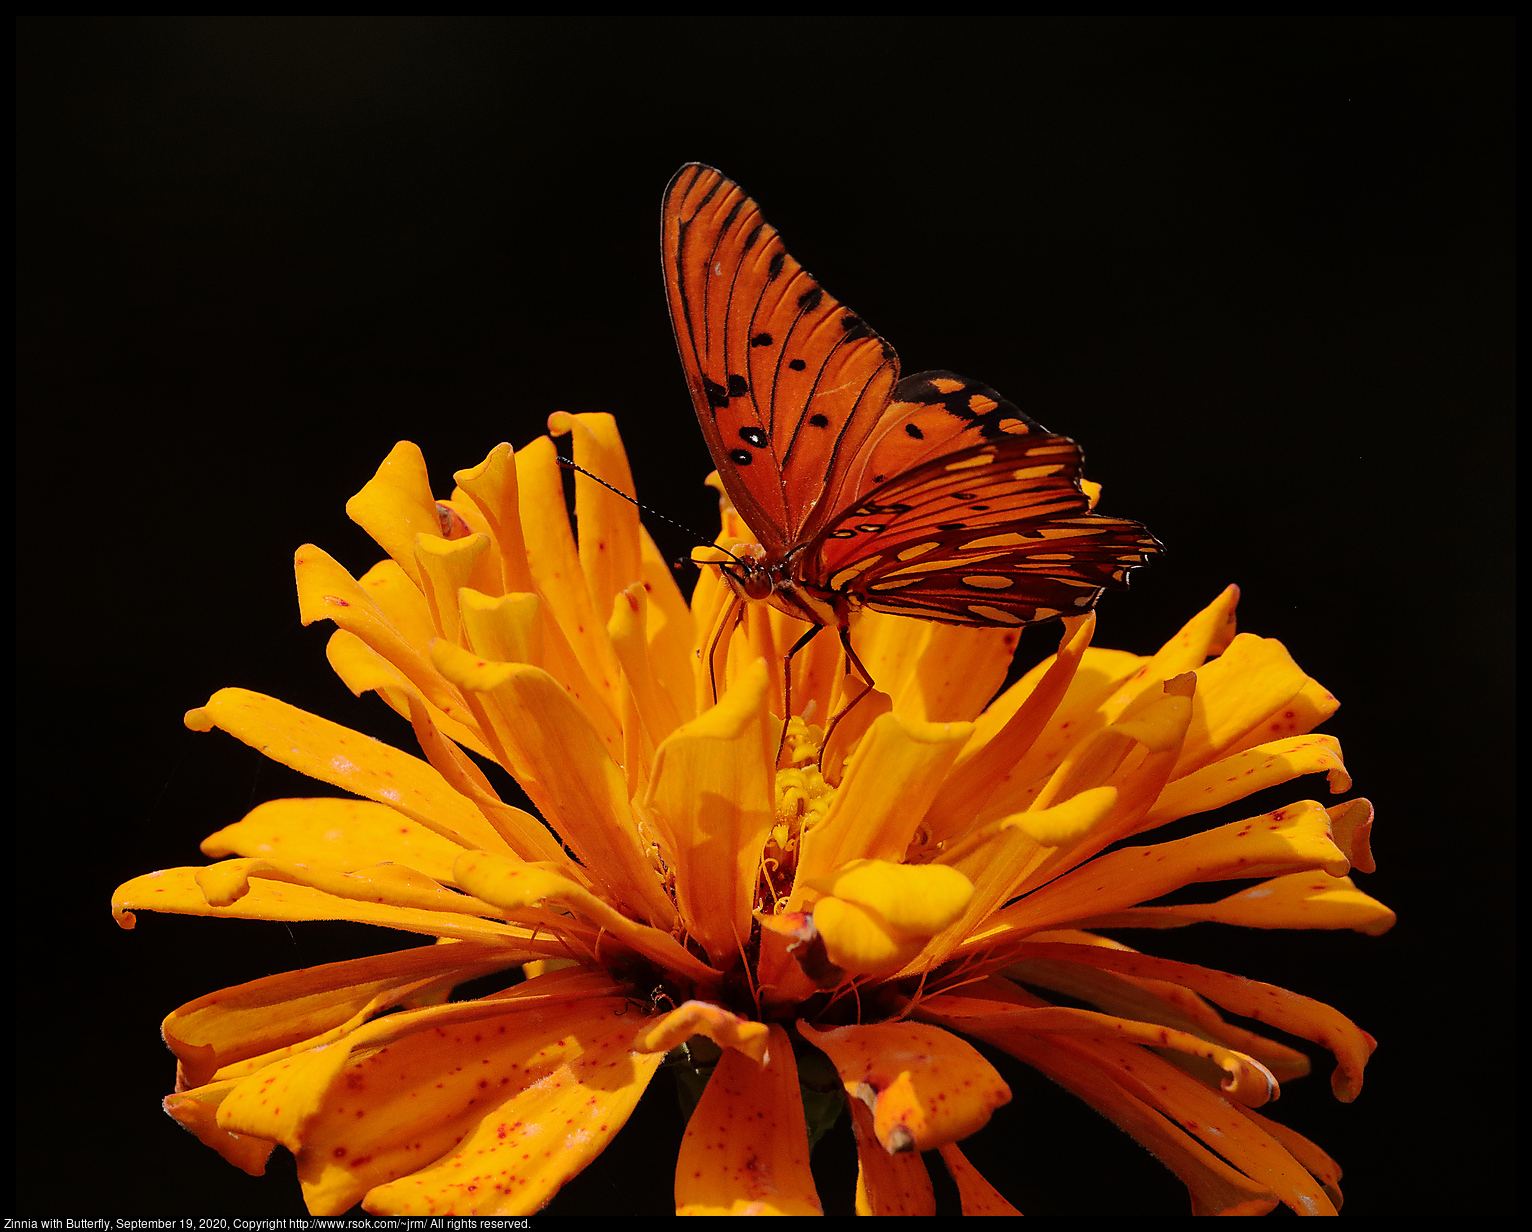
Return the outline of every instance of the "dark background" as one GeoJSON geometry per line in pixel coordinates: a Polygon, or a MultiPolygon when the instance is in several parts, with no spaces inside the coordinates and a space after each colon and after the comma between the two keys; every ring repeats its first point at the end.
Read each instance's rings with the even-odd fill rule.
{"type": "MultiPolygon", "coordinates": [[[[710,531],[714,506],[664,307],[657,248],[659,194],[682,161],[714,162],[756,194],[798,258],[900,348],[906,372],[944,366],[992,383],[1049,427],[1080,439],[1109,511],[1143,519],[1170,553],[1103,606],[1098,643],[1148,653],[1230,580],[1243,586],[1242,628],[1281,639],[1345,704],[1333,721],[1358,788],[1376,802],[1378,873],[1359,881],[1401,914],[1388,937],[1196,929],[1134,937],[1145,949],[1265,978],[1335,1004],[1381,1040],[1360,1101],[1336,1105],[1322,1063],[1271,1111],[1326,1146],[1346,1168],[1347,1214],[1507,1213],[1512,1185],[1511,441],[1511,45],[1508,20],[26,20],[20,26],[19,696],[17,913],[18,1215],[302,1214],[286,1152],[256,1181],[224,1163],[159,1112],[174,1071],[156,1024],[176,1004],[228,983],[401,944],[379,930],[147,916],[125,933],[108,916],[110,890],[139,871],[199,861],[196,842],[264,798],[317,792],[225,736],[188,733],[179,717],[223,684],[256,688],[399,742],[409,735],[375,700],[354,701],[323,662],[328,628],[297,626],[290,554],[312,540],[359,573],[380,555],[342,510],[398,438],[423,446],[440,493],[501,439],[525,445],[553,410],[612,410],[624,429],[641,496],[663,513],[710,531]]],[[[1045,1081],[1011,1064],[1015,1101],[964,1148],[1027,1213],[1184,1213],[1184,1192],[1150,1157],[1045,1081]]],[[[667,1211],[679,1118],[664,1075],[611,1149],[550,1210],[667,1211]]],[[[855,1169],[847,1134],[816,1154],[826,1204],[848,1208],[855,1169]]]]}

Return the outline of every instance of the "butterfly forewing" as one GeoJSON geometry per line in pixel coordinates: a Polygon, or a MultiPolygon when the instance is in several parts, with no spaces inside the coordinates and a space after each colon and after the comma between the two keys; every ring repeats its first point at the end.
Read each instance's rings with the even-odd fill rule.
{"type": "Polygon", "coordinates": [[[728,494],[763,546],[776,556],[808,538],[835,510],[821,498],[844,487],[844,477],[887,406],[898,372],[897,356],[883,340],[821,288],[786,251],[778,235],[739,187],[711,168],[691,163],[679,172],[667,190],[662,215],[664,266],[672,320],[698,418],[728,494]]]}
{"type": "Polygon", "coordinates": [[[988,625],[1022,624],[1090,610],[1105,586],[1125,586],[1127,571],[1160,550],[1160,545],[1136,522],[1093,514],[1079,485],[1081,451],[1069,438],[1033,430],[945,454],[884,482],[831,522],[808,551],[798,573],[807,581],[846,594],[867,608],[953,623],[988,625]]]}

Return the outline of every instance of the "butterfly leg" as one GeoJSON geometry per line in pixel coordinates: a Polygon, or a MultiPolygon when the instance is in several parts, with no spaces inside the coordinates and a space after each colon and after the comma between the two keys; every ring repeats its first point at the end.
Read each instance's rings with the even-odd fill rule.
{"type": "Polygon", "coordinates": [[[856,705],[862,701],[874,688],[870,673],[861,662],[851,645],[848,624],[843,623],[838,626],[838,633],[847,661],[862,679],[864,686],[860,692],[834,715],[826,726],[824,741],[821,747],[821,769],[822,771],[824,750],[829,747],[831,737],[836,727],[856,705]]]}
{"type": "Polygon", "coordinates": [[[731,630],[738,622],[742,614],[743,600],[737,595],[733,595],[723,612],[710,641],[707,653],[708,668],[713,705],[717,705],[719,693],[717,681],[716,660],[718,648],[726,630],[731,630]]]}
{"type": "Polygon", "coordinates": [[[784,694],[783,720],[776,760],[779,764],[786,740],[788,724],[792,716],[791,703],[791,665],[793,657],[808,644],[826,626],[815,624],[793,644],[783,658],[784,694]]]}

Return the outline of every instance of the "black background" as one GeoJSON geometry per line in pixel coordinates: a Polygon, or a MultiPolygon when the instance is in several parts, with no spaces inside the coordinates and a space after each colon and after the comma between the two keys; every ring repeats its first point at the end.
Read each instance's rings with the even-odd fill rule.
{"type": "MultiPolygon", "coordinates": [[[[179,716],[225,684],[255,688],[404,744],[405,726],[374,700],[354,701],[324,665],[325,628],[297,626],[290,553],[311,540],[360,573],[380,555],[342,509],[397,439],[423,447],[440,493],[501,439],[525,445],[553,410],[610,410],[620,418],[642,499],[707,531],[715,508],[663,305],[656,239],[660,191],[682,161],[707,160],[745,184],[802,262],[900,348],[906,372],[943,366],[990,382],[1048,426],[1081,440],[1109,511],[1143,519],[1170,554],[1104,603],[1097,643],[1148,653],[1231,580],[1242,585],[1241,628],[1277,638],[1345,703],[1330,724],[1377,815],[1378,872],[1360,882],[1401,914],[1388,937],[1198,929],[1133,937],[1143,948],[1271,980],[1335,1004],[1381,1040],[1360,1101],[1336,1105],[1320,1065],[1271,1111],[1327,1146],[1346,1168],[1347,1214],[1501,1213],[1510,1210],[1512,837],[1510,789],[1511,37],[1508,20],[169,20],[31,19],[20,25],[20,354],[17,1026],[18,1215],[302,1214],[285,1152],[260,1181],[236,1172],[158,1111],[174,1069],[155,1028],[174,1005],[227,983],[401,944],[377,929],[142,916],[131,934],[111,924],[109,892],[137,872],[198,861],[197,840],[267,797],[317,792],[225,736],[188,733],[179,716]]],[[[1015,1101],[965,1148],[1027,1213],[1184,1213],[1184,1192],[1144,1152],[1034,1074],[1009,1066],[1015,1101]]],[[[612,1147],[550,1211],[667,1211],[680,1121],[663,1075],[612,1147]]],[[[855,1168],[847,1134],[815,1155],[827,1206],[848,1210],[855,1168]]],[[[1023,655],[1045,654],[1051,635],[1028,634],[1023,655]]]]}

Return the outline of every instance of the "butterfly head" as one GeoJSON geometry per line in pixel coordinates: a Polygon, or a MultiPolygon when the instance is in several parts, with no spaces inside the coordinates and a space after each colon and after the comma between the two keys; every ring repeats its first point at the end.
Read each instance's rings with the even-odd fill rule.
{"type": "Polygon", "coordinates": [[[778,584],[764,548],[757,544],[741,544],[731,553],[733,559],[719,564],[720,571],[738,595],[748,600],[765,600],[771,596],[778,584]]]}

